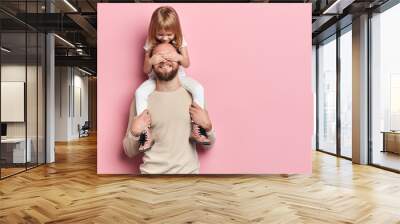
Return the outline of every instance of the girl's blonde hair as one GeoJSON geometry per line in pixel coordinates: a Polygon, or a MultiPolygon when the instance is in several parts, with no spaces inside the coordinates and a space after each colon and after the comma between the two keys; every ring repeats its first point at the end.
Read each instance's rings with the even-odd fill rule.
{"type": "Polygon", "coordinates": [[[175,37],[171,44],[172,44],[179,50],[182,45],[183,38],[179,18],[177,12],[173,8],[169,6],[161,6],[154,11],[152,15],[148,32],[148,36],[151,46],[154,46],[159,43],[156,37],[158,31],[162,30],[169,31],[174,33],[175,37]]]}

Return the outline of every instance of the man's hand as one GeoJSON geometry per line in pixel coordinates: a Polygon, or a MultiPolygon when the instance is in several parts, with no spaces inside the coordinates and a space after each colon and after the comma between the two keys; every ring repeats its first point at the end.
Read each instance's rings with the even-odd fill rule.
{"type": "Polygon", "coordinates": [[[151,118],[148,110],[146,109],[138,116],[134,117],[131,127],[131,131],[133,135],[138,136],[143,132],[145,128],[151,125],[151,118]]]}
{"type": "Polygon", "coordinates": [[[201,108],[200,106],[193,102],[193,103],[190,108],[189,111],[191,117],[194,122],[203,128],[207,131],[210,131],[212,128],[211,119],[210,121],[209,116],[207,110],[201,108]]]}

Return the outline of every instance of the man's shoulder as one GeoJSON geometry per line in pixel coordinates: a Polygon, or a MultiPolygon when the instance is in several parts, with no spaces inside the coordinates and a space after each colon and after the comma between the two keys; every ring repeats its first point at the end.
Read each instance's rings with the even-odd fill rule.
{"type": "Polygon", "coordinates": [[[182,90],[181,88],[181,92],[182,98],[183,96],[186,100],[190,100],[190,101],[192,100],[192,96],[190,92],[186,89],[182,87],[181,86],[182,90]]]}

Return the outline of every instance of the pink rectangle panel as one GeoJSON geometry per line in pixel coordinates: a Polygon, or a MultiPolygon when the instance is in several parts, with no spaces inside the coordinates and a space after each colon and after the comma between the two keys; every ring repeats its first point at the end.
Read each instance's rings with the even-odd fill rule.
{"type": "MultiPolygon", "coordinates": [[[[198,150],[199,154],[202,174],[236,174],[311,173],[313,118],[313,105],[311,71],[311,4],[270,4],[260,3],[238,4],[221,4],[179,3],[169,5],[175,8],[179,14],[184,36],[188,44],[191,66],[186,70],[187,74],[201,82],[205,89],[207,107],[215,128],[217,140],[214,148],[208,151],[198,150]]],[[[129,107],[136,89],[147,77],[142,73],[144,52],[143,48],[151,15],[156,8],[164,4],[137,3],[133,4],[116,4],[104,3],[98,5],[98,121],[97,170],[99,174],[137,174],[141,156],[131,159],[124,154],[122,144],[128,121],[129,107]]]]}

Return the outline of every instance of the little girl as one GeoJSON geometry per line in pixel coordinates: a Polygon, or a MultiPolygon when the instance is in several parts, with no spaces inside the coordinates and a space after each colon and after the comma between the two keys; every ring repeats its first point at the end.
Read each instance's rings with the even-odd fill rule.
{"type": "MultiPolygon", "coordinates": [[[[186,42],[182,35],[181,28],[177,12],[171,7],[167,6],[156,8],[152,15],[148,32],[148,36],[144,48],[145,52],[144,67],[144,73],[148,74],[149,78],[138,87],[135,94],[137,115],[141,114],[146,109],[148,105],[147,101],[149,96],[156,88],[155,79],[155,75],[152,70],[152,66],[166,60],[178,62],[180,65],[178,71],[178,76],[183,87],[191,93],[194,102],[204,109],[204,90],[201,84],[195,80],[187,77],[183,68],[183,67],[188,68],[190,64],[186,42]],[[160,43],[170,43],[177,49],[179,53],[166,55],[167,54],[157,54],[149,57],[153,47],[160,43]]],[[[208,138],[204,129],[196,124],[192,122],[192,130],[190,139],[202,144],[210,144],[210,140],[208,138]]],[[[149,127],[147,127],[141,135],[139,139],[140,143],[139,151],[145,151],[151,148],[154,142],[149,127]]]]}

